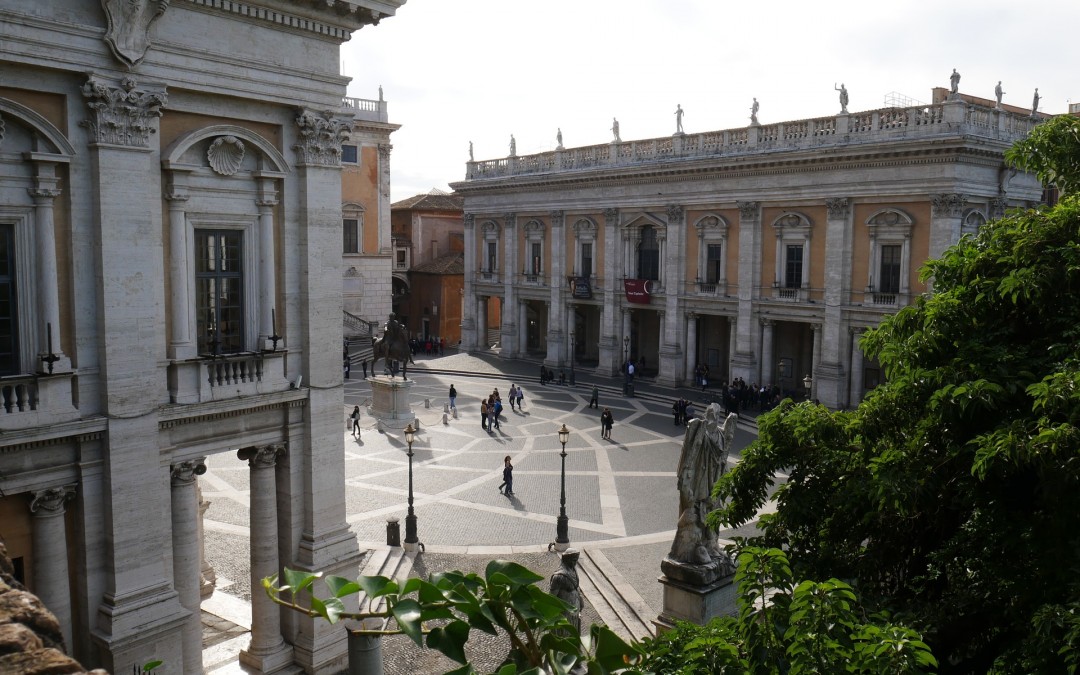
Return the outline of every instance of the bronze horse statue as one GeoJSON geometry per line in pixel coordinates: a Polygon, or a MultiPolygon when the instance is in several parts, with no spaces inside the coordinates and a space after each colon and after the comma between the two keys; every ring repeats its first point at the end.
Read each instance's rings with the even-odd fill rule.
{"type": "Polygon", "coordinates": [[[412,358],[412,352],[409,346],[404,325],[394,319],[393,313],[384,326],[384,335],[380,338],[372,338],[372,368],[374,373],[375,362],[383,358],[388,369],[391,361],[401,362],[403,379],[407,379],[407,363],[415,363],[412,358]]]}

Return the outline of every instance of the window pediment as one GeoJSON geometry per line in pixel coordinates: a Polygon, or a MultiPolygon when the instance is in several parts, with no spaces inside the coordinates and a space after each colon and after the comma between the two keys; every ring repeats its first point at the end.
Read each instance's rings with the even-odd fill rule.
{"type": "Polygon", "coordinates": [[[704,215],[697,220],[694,225],[698,232],[699,236],[708,238],[726,236],[729,224],[721,215],[709,213],[704,215]]]}
{"type": "Polygon", "coordinates": [[[786,234],[808,234],[812,228],[812,221],[804,214],[800,212],[786,212],[777,217],[772,224],[775,229],[786,234]]]}
{"type": "Polygon", "coordinates": [[[865,222],[872,234],[879,236],[910,237],[913,220],[909,214],[897,208],[885,208],[877,211],[867,218],[865,222]]]}

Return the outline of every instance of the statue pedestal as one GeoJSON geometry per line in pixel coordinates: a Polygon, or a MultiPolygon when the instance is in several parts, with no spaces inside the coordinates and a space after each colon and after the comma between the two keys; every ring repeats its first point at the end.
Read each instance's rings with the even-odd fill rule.
{"type": "Polygon", "coordinates": [[[414,386],[414,381],[383,375],[371,377],[367,379],[372,389],[372,405],[368,407],[367,412],[385,425],[396,429],[403,429],[409,424],[417,425],[415,416],[412,412],[408,400],[409,390],[414,386]]]}
{"type": "Polygon", "coordinates": [[[686,621],[701,625],[718,616],[737,616],[735,597],[734,571],[727,565],[721,565],[715,562],[709,565],[697,565],[677,562],[667,558],[660,564],[664,573],[658,580],[663,586],[663,611],[653,622],[658,634],[674,627],[676,620],[686,621]]]}

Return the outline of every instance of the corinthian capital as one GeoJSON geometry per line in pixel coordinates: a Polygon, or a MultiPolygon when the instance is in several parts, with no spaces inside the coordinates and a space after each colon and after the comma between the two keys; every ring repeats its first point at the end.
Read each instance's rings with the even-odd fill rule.
{"type": "Polygon", "coordinates": [[[320,113],[305,109],[300,109],[295,121],[299,129],[299,142],[292,147],[299,154],[299,164],[306,165],[340,166],[341,144],[350,139],[352,118],[336,117],[329,111],[320,113]]]}
{"type": "Polygon", "coordinates": [[[758,217],[759,213],[760,202],[754,201],[740,201],[736,203],[740,213],[740,218],[744,220],[753,220],[758,217]]]}
{"type": "Polygon", "coordinates": [[[850,202],[848,198],[827,198],[826,205],[829,219],[840,219],[845,218],[848,214],[850,206],[850,202]]]}
{"type": "Polygon", "coordinates": [[[961,194],[936,194],[931,197],[932,209],[932,215],[936,217],[958,217],[962,216],[964,207],[967,201],[966,197],[961,194]]]}
{"type": "Polygon", "coordinates": [[[682,218],[684,217],[685,211],[683,206],[676,204],[669,204],[667,207],[667,214],[669,223],[676,223],[681,222],[682,218]]]}
{"type": "Polygon", "coordinates": [[[463,221],[465,229],[472,229],[475,225],[475,213],[465,213],[463,216],[463,221]]]}
{"type": "Polygon", "coordinates": [[[156,132],[153,119],[162,115],[161,108],[167,104],[167,95],[165,91],[139,88],[135,79],[131,77],[124,77],[118,86],[95,76],[91,76],[81,89],[92,116],[80,123],[91,131],[91,142],[145,148],[149,147],[149,136],[156,132]]]}

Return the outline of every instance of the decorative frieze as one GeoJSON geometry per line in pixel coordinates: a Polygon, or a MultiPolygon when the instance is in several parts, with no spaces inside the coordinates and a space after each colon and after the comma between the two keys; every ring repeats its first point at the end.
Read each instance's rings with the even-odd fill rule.
{"type": "Polygon", "coordinates": [[[221,136],[213,141],[207,151],[208,162],[213,170],[220,175],[230,176],[235,174],[239,169],[245,156],[245,147],[243,142],[234,136],[221,136]]]}
{"type": "Polygon", "coordinates": [[[139,88],[135,78],[125,77],[118,87],[92,75],[82,88],[83,95],[88,101],[87,105],[93,111],[91,117],[80,124],[89,129],[92,143],[98,143],[143,148],[149,148],[149,136],[156,132],[153,119],[162,115],[161,108],[167,104],[167,95],[165,91],[139,88]]]}
{"type": "Polygon", "coordinates": [[[108,27],[105,39],[116,58],[130,69],[141,61],[150,47],[149,28],[168,8],[169,0],[101,0],[108,20],[108,27]]]}
{"type": "Polygon", "coordinates": [[[828,215],[828,219],[833,220],[839,220],[847,217],[850,210],[850,200],[847,198],[826,198],[826,204],[828,215]]]}
{"type": "MultiPolygon", "coordinates": [[[[295,121],[299,129],[299,142],[292,148],[298,152],[300,165],[340,166],[341,152],[341,145],[350,139],[351,118],[336,117],[330,112],[319,113],[305,109],[300,109],[295,121]]],[[[389,145],[379,145],[380,158],[384,155],[388,158],[390,149],[389,145]]]]}
{"type": "Polygon", "coordinates": [[[958,217],[962,216],[967,200],[965,196],[961,194],[936,194],[931,197],[932,209],[932,213],[934,217],[958,217]]]}

